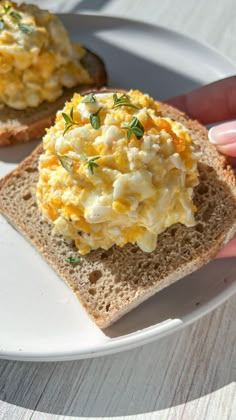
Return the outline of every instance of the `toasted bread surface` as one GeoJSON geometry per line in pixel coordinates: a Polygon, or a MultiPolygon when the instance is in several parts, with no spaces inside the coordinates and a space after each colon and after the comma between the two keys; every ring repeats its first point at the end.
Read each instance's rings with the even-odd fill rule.
{"type": "Polygon", "coordinates": [[[38,250],[66,283],[73,289],[84,308],[99,327],[105,328],[117,320],[126,313],[157,292],[205,264],[214,257],[224,244],[228,242],[236,231],[236,187],[234,174],[223,156],[219,155],[215,148],[208,141],[207,130],[197,122],[189,119],[185,114],[165,104],[161,104],[160,109],[163,115],[181,122],[189,129],[194,142],[202,152],[202,157],[199,163],[200,183],[194,190],[194,201],[197,207],[196,220],[196,225],[190,228],[180,224],[173,225],[164,232],[158,236],[156,251],[149,253],[145,253],[136,246],[130,244],[122,248],[115,246],[106,251],[101,249],[93,251],[81,258],[81,262],[73,265],[66,261],[68,257],[77,255],[77,251],[73,244],[65,241],[62,237],[54,236],[50,225],[42,219],[37,207],[35,196],[36,185],[38,180],[38,158],[42,151],[42,144],[15,170],[0,181],[0,211],[38,250]]]}
{"type": "MultiPolygon", "coordinates": [[[[86,85],[79,85],[69,89],[64,89],[63,95],[58,98],[55,102],[50,103],[45,101],[36,108],[28,108],[24,110],[18,110],[10,108],[6,106],[1,110],[0,119],[0,146],[12,145],[12,144],[28,142],[28,141],[38,139],[45,133],[45,128],[49,127],[54,121],[57,110],[63,108],[65,102],[70,99],[75,92],[81,92],[84,90],[89,89],[90,86],[86,85]]],[[[102,60],[95,54],[86,49],[86,53],[81,62],[93,79],[93,87],[99,88],[107,84],[107,76],[105,66],[102,60]]]]}

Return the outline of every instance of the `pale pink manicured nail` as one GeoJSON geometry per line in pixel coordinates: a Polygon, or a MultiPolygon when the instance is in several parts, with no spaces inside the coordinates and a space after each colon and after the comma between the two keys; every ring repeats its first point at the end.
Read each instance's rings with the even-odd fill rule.
{"type": "Polygon", "coordinates": [[[236,157],[236,140],[235,143],[231,143],[222,145],[218,145],[216,146],[218,151],[223,154],[228,156],[235,157],[236,157]]]}
{"type": "Polygon", "coordinates": [[[235,142],[236,144],[236,121],[232,121],[230,122],[224,123],[213,127],[209,130],[208,134],[209,140],[212,144],[219,145],[224,145],[231,144],[235,142]]]}

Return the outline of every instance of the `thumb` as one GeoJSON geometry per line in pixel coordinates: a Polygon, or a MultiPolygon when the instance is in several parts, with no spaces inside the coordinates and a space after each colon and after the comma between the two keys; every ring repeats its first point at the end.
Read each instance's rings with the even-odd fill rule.
{"type": "MultiPolygon", "coordinates": [[[[224,154],[229,156],[236,157],[236,121],[232,121],[230,122],[224,123],[211,128],[208,133],[209,141],[216,146],[219,151],[224,154]]],[[[219,253],[216,258],[234,257],[236,256],[236,235],[219,253]]]]}
{"type": "Polygon", "coordinates": [[[218,151],[228,156],[236,157],[236,120],[218,125],[211,128],[208,133],[209,141],[217,147],[218,151]]]}

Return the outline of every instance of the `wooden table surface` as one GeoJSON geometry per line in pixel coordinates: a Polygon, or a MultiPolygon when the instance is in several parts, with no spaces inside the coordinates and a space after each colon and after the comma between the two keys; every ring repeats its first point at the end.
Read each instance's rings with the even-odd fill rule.
{"type": "MultiPolygon", "coordinates": [[[[145,346],[119,354],[95,359],[58,363],[40,363],[0,361],[0,420],[30,419],[37,420],[76,419],[113,419],[208,420],[236,420],[236,296],[234,295],[228,302],[182,331],[145,346]]],[[[44,0],[36,3],[55,12],[89,12],[133,18],[160,24],[165,27],[174,29],[210,44],[230,58],[236,63],[236,25],[235,0],[164,0],[67,0],[44,0]]]]}

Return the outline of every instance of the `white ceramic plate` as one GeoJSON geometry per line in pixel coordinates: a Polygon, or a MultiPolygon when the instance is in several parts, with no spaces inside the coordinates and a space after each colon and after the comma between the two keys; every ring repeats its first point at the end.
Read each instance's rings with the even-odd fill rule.
{"type": "MultiPolygon", "coordinates": [[[[185,278],[150,299],[105,331],[101,331],[89,318],[70,289],[57,276],[31,245],[8,224],[4,219],[0,217],[0,357],[21,360],[66,360],[97,356],[128,349],[161,337],[186,325],[214,308],[228,298],[236,289],[236,267],[235,260],[215,261],[204,268],[185,278]]],[[[127,88],[139,88],[160,99],[188,90],[194,87],[235,73],[235,68],[232,63],[208,47],[183,36],[159,27],[133,21],[108,17],[63,15],[63,20],[74,39],[82,43],[102,56],[107,66],[111,86],[127,88]]],[[[10,148],[0,148],[0,175],[7,173],[34,148],[35,143],[10,148]]]]}

